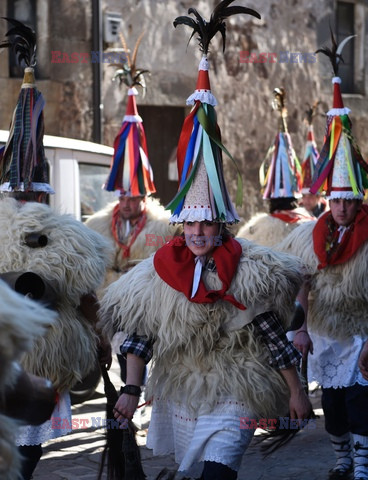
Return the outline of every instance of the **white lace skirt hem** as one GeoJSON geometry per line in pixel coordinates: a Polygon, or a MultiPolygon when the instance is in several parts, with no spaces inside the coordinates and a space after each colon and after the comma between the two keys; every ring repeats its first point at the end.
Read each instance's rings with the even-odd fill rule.
{"type": "Polygon", "coordinates": [[[34,426],[28,425],[19,427],[16,439],[16,445],[35,445],[42,444],[49,440],[61,437],[71,432],[72,428],[72,420],[70,396],[67,392],[60,395],[59,400],[53,411],[51,419],[38,426],[34,426]]]}
{"type": "Polygon", "coordinates": [[[241,428],[242,423],[241,419],[247,417],[251,419],[252,415],[244,404],[228,399],[219,402],[210,414],[193,417],[184,406],[170,402],[166,402],[154,399],[147,441],[147,447],[153,449],[153,455],[160,455],[175,454],[175,460],[179,465],[179,471],[193,477],[199,477],[202,473],[204,461],[212,461],[224,464],[236,471],[239,470],[243,454],[251,441],[255,430],[241,428]]]}

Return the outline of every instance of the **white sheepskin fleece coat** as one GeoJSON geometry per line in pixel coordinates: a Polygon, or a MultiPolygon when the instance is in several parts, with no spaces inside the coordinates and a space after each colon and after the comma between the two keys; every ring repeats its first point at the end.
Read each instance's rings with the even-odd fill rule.
{"type": "Polygon", "coordinates": [[[321,335],[327,336],[341,340],[355,335],[368,336],[367,308],[368,304],[368,279],[367,272],[368,250],[368,241],[363,245],[348,262],[340,265],[331,266],[318,270],[319,260],[314,252],[312,234],[315,223],[311,222],[300,226],[295,230],[282,242],[275,248],[300,256],[309,269],[311,290],[308,309],[308,326],[321,335]]]}
{"type": "Polygon", "coordinates": [[[301,224],[310,221],[308,212],[303,208],[300,207],[294,210],[294,212],[299,212],[307,217],[294,223],[288,223],[267,213],[260,213],[251,218],[247,223],[240,228],[237,234],[237,237],[244,238],[260,245],[272,247],[283,240],[287,236],[297,227],[301,224]]]}
{"type": "Polygon", "coordinates": [[[79,309],[81,296],[90,293],[98,288],[104,277],[109,248],[105,238],[89,229],[71,216],[58,214],[47,205],[31,202],[23,204],[11,198],[0,200],[0,273],[15,272],[32,272],[38,275],[54,289],[57,301],[55,306],[58,316],[56,321],[43,336],[38,339],[33,349],[22,360],[22,365],[26,371],[51,380],[57,390],[61,392],[69,389],[85,375],[89,372],[95,363],[96,353],[96,336],[93,325],[83,315],[79,309]],[[47,239],[46,247],[32,248],[26,244],[26,237],[30,234],[44,235],[47,239]]]}
{"type": "Polygon", "coordinates": [[[104,283],[104,287],[117,280],[124,272],[133,267],[140,261],[146,258],[152,254],[166,242],[174,236],[181,232],[181,226],[169,225],[170,212],[166,211],[156,198],[146,197],[146,208],[147,220],[144,227],[130,248],[130,258],[124,258],[121,249],[116,243],[112,234],[112,214],[117,202],[111,203],[101,210],[90,217],[85,223],[90,228],[107,237],[114,249],[106,275],[104,283]]]}
{"type": "MultiPolygon", "coordinates": [[[[288,389],[279,372],[270,367],[267,347],[255,335],[251,321],[253,317],[246,319],[247,312],[251,313],[253,308],[260,307],[262,311],[273,310],[278,313],[283,324],[288,324],[294,305],[294,300],[302,280],[300,273],[300,261],[295,257],[277,253],[244,240],[238,239],[242,246],[243,253],[235,276],[228,291],[248,309],[243,312],[228,302],[220,300],[213,304],[199,304],[188,301],[184,294],[173,289],[158,276],[153,265],[153,256],[142,262],[109,287],[101,303],[101,322],[110,336],[119,328],[129,334],[135,333],[154,340],[154,362],[147,388],[147,399],[154,395],[183,403],[196,414],[210,412],[219,398],[230,397],[247,403],[254,415],[267,416],[287,413],[288,389]]],[[[220,289],[221,284],[216,272],[204,271],[203,278],[207,288],[220,289]]]]}
{"type": "Polygon", "coordinates": [[[4,415],[4,396],[5,388],[11,386],[18,376],[18,372],[13,363],[19,361],[24,351],[29,350],[35,338],[43,334],[50,325],[56,314],[47,310],[31,300],[15,292],[0,279],[0,479],[5,480],[17,480],[20,467],[20,460],[17,448],[15,444],[15,435],[17,427],[17,421],[4,415]]]}

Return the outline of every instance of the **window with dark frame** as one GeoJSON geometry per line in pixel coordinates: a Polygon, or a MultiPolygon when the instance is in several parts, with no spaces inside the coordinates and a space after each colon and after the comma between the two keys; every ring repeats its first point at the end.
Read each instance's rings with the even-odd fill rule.
{"type": "MultiPolygon", "coordinates": [[[[355,11],[355,7],[354,3],[344,2],[337,2],[336,9],[336,40],[338,45],[347,37],[355,34],[354,19],[355,11]]],[[[351,39],[344,47],[342,53],[343,62],[340,62],[339,67],[339,76],[342,80],[341,87],[341,93],[356,93],[354,73],[354,51],[355,39],[351,39]]]]}
{"type": "MultiPolygon", "coordinates": [[[[37,21],[36,8],[37,0],[8,0],[7,7],[7,17],[12,18],[21,22],[31,28],[37,33],[36,25],[37,21]]],[[[13,49],[9,49],[9,77],[14,78],[23,78],[24,69],[24,65],[19,66],[17,60],[15,53],[13,49]]],[[[11,24],[8,22],[7,31],[11,28],[11,24]]],[[[37,69],[36,71],[36,77],[37,75],[37,69]]]]}

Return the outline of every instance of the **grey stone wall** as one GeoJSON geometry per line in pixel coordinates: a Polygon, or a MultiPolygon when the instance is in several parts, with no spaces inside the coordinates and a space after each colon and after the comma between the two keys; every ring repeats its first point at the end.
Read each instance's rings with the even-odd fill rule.
{"type": "MultiPolygon", "coordinates": [[[[90,140],[93,119],[92,106],[92,85],[91,64],[89,60],[86,64],[81,62],[71,63],[72,53],[91,52],[91,9],[89,0],[38,0],[37,5],[37,72],[36,81],[37,87],[42,93],[46,101],[44,112],[46,134],[90,140]],[[57,54],[52,52],[61,52],[57,54]]],[[[4,49],[0,55],[0,87],[1,91],[0,128],[7,129],[16,103],[22,79],[8,77],[8,50],[4,49]]],[[[5,34],[9,28],[9,24],[5,20],[0,20],[0,39],[5,38],[5,34]]],[[[0,17],[7,16],[6,2],[0,2],[0,17]]]]}

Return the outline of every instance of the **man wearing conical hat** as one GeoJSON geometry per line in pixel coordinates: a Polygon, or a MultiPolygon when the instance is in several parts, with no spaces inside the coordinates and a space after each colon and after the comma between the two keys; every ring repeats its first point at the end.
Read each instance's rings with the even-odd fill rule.
{"type": "Polygon", "coordinates": [[[368,165],[363,159],[352,136],[348,108],[344,107],[340,90],[341,80],[338,76],[338,65],[345,40],[338,47],[332,35],[333,48],[320,50],[330,56],[335,75],[332,81],[334,86],[333,108],[327,113],[327,129],[324,145],[320,154],[310,192],[325,191],[330,205],[330,210],[319,217],[316,223],[306,224],[299,227],[287,237],[280,247],[284,251],[298,254],[309,268],[310,277],[299,297],[307,313],[307,321],[296,334],[294,343],[305,357],[310,352],[308,363],[310,381],[316,380],[322,387],[322,405],[325,417],[325,427],[330,437],[336,456],[336,464],[329,472],[329,479],[340,479],[353,478],[357,480],[368,479],[368,380],[364,369],[367,365],[368,317],[368,282],[366,272],[368,253],[368,207],[362,203],[367,181],[368,165]]]}
{"type": "MultiPolygon", "coordinates": [[[[126,56],[126,63],[120,66],[114,77],[128,86],[128,96],[126,109],[121,128],[114,141],[114,153],[109,174],[104,186],[105,190],[113,192],[118,197],[118,201],[114,201],[87,219],[85,225],[91,229],[96,231],[108,239],[112,246],[112,254],[103,284],[99,290],[98,295],[109,285],[138,263],[152,254],[165,243],[171,239],[182,230],[180,225],[176,226],[169,224],[169,214],[160,203],[158,199],[151,197],[156,191],[154,182],[153,173],[149,160],[146,138],[142,119],[138,112],[136,97],[138,93],[137,86],[141,87],[145,90],[144,70],[137,68],[135,64],[136,57],[143,34],[138,37],[131,59],[124,37],[121,33],[121,38],[126,56]]],[[[112,340],[112,351],[116,353],[121,369],[121,378],[125,383],[125,361],[120,352],[120,347],[126,336],[123,332],[117,332],[112,340]]]]}
{"type": "Polygon", "coordinates": [[[311,214],[303,207],[298,204],[301,194],[302,181],[300,164],[294,149],[287,125],[286,93],[283,87],[273,89],[274,99],[272,105],[274,109],[279,112],[279,120],[280,126],[274,142],[260,168],[260,181],[263,192],[263,199],[268,202],[268,213],[258,213],[239,229],[237,236],[264,246],[273,246],[282,240],[301,223],[313,220],[311,214]]]}
{"type": "Polygon", "coordinates": [[[126,57],[126,62],[118,67],[113,79],[117,79],[128,87],[128,96],[126,109],[121,128],[114,141],[114,153],[108,177],[103,188],[114,193],[120,200],[112,202],[100,211],[88,218],[86,225],[90,228],[97,231],[108,238],[114,247],[114,254],[104,282],[104,287],[116,280],[125,272],[154,252],[177,233],[178,228],[168,225],[169,215],[157,200],[150,196],[156,192],[153,176],[153,172],[149,161],[146,138],[142,119],[138,112],[136,98],[138,91],[136,87],[140,87],[145,91],[146,85],[144,75],[147,71],[136,67],[136,58],[143,33],[137,39],[132,58],[129,53],[124,36],[120,34],[123,47],[126,57]]]}
{"type": "Polygon", "coordinates": [[[190,24],[199,35],[203,55],[199,68],[197,88],[187,101],[194,103],[191,112],[185,119],[178,146],[179,191],[169,205],[172,214],[171,221],[183,223],[184,234],[165,245],[109,287],[101,301],[101,322],[106,332],[113,331],[117,326],[129,334],[121,349],[127,357],[127,383],[115,407],[115,417],[120,421],[131,419],[138,403],[140,380],[145,363],[153,356],[154,362],[148,382],[146,396],[153,404],[147,443],[155,455],[174,453],[180,471],[193,478],[208,480],[236,480],[243,453],[250,443],[259,418],[268,419],[283,415],[293,418],[306,418],[310,414],[311,406],[298,377],[295,366],[300,358],[285,334],[294,306],[294,296],[302,279],[299,261],[294,257],[277,253],[243,240],[233,239],[226,226],[235,223],[238,217],[227,190],[222,169],[222,152],[228,153],[222,142],[214,108],[216,102],[210,89],[207,54],[210,41],[217,31],[222,32],[225,41],[225,19],[233,13],[245,13],[260,17],[258,13],[245,7],[228,7],[230,1],[217,4],[209,22],[205,21],[194,8],[189,10],[196,18],[178,16],[173,25],[190,24]]]}

